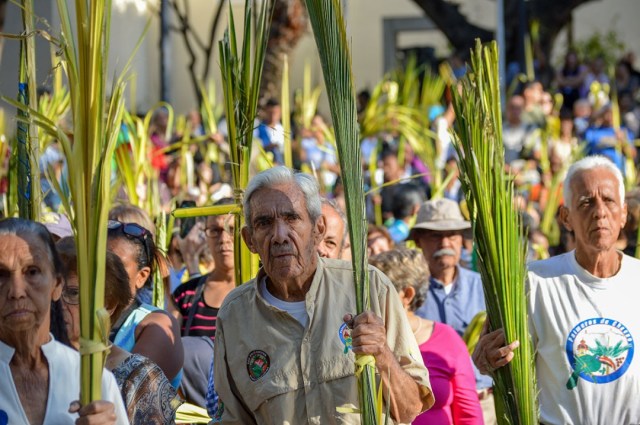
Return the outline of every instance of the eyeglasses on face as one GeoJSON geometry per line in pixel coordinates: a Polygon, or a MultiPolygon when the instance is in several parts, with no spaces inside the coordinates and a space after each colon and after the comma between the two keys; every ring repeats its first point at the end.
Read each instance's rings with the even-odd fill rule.
{"type": "Polygon", "coordinates": [[[234,231],[233,227],[226,226],[224,227],[208,227],[204,229],[205,235],[210,238],[219,238],[221,237],[223,233],[227,233],[233,236],[234,232],[234,231]]]}
{"type": "Polygon", "coordinates": [[[74,286],[73,287],[67,286],[66,285],[63,289],[62,294],[62,298],[65,303],[69,305],[78,305],[79,303],[79,288],[74,286]]]}

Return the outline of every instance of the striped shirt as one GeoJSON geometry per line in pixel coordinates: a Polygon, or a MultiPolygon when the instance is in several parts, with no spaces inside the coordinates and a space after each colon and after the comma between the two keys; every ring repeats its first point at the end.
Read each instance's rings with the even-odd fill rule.
{"type": "Polygon", "coordinates": [[[181,332],[182,336],[186,336],[188,331],[188,336],[207,336],[214,340],[216,328],[216,321],[219,309],[207,305],[204,299],[204,296],[200,296],[198,300],[195,300],[196,292],[199,285],[204,285],[209,275],[199,277],[195,278],[181,285],[174,291],[173,296],[175,303],[183,317],[181,327],[181,332]],[[189,313],[194,302],[197,302],[196,308],[190,328],[186,329],[189,313]]]}

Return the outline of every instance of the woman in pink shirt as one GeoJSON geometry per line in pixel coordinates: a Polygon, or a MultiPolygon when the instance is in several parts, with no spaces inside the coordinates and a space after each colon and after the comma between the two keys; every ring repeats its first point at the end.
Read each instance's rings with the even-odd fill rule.
{"type": "Polygon", "coordinates": [[[433,407],[416,418],[412,424],[446,425],[444,424],[480,425],[484,423],[476,389],[475,380],[470,357],[465,344],[453,328],[447,325],[420,318],[414,313],[423,303],[428,292],[429,271],[420,251],[397,248],[372,257],[369,262],[386,274],[393,283],[398,293],[419,346],[424,362],[428,369],[433,393],[436,401],[433,407]]]}

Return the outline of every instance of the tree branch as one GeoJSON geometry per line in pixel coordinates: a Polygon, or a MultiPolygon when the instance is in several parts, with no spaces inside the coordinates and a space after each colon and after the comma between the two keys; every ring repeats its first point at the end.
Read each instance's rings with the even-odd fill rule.
{"type": "Polygon", "coordinates": [[[174,10],[180,22],[181,26],[180,32],[184,34],[189,33],[200,50],[205,50],[205,46],[201,39],[200,39],[198,35],[192,28],[189,21],[189,11],[188,0],[185,0],[185,8],[183,13],[180,9],[177,0],[173,0],[168,2],[174,10]]]}
{"type": "Polygon", "coordinates": [[[215,44],[215,36],[219,22],[225,2],[224,0],[220,0],[213,20],[210,28],[209,35],[208,45],[205,51],[205,65],[203,73],[203,83],[207,80],[209,75],[211,63],[211,58],[215,44]]]}
{"type": "Polygon", "coordinates": [[[475,38],[479,38],[483,41],[493,40],[494,32],[472,24],[459,10],[460,4],[455,4],[445,0],[413,0],[425,13],[443,33],[456,49],[468,49],[473,47],[475,38]]]}
{"type": "Polygon", "coordinates": [[[189,40],[189,26],[185,16],[180,11],[177,1],[170,1],[169,3],[176,13],[181,23],[180,27],[178,29],[181,34],[182,34],[186,48],[190,58],[189,66],[188,67],[191,80],[199,105],[201,101],[201,96],[196,72],[197,56],[191,43],[189,40]]]}

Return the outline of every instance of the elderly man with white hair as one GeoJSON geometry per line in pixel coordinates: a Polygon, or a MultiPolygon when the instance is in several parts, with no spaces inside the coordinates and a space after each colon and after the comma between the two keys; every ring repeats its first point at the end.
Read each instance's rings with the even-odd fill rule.
{"type": "Polygon", "coordinates": [[[418,347],[394,287],[382,273],[373,267],[369,268],[371,311],[353,317],[356,308],[352,266],[348,262],[318,257],[318,248],[326,232],[326,220],[322,213],[317,183],[312,176],[295,172],[285,167],[276,167],[256,175],[245,190],[244,207],[246,225],[242,230],[243,239],[252,252],[259,254],[263,265],[256,278],[231,291],[218,312],[215,345],[215,387],[221,401],[216,414],[224,424],[360,424],[359,414],[348,411],[359,404],[354,361],[357,353],[374,356],[393,423],[408,423],[434,403],[427,371],[420,356],[418,347]]]}
{"type": "MultiPolygon", "coordinates": [[[[640,424],[640,360],[635,353],[635,342],[640,340],[640,314],[635,303],[640,297],[640,261],[615,249],[615,242],[628,217],[622,175],[616,166],[604,157],[593,156],[582,159],[571,166],[564,182],[564,205],[561,216],[564,226],[575,233],[576,248],[568,253],[530,264],[528,274],[529,296],[529,327],[536,353],[536,368],[540,406],[540,422],[546,424],[640,424]]],[[[486,373],[510,363],[519,344],[516,340],[506,346],[503,330],[497,330],[482,337],[473,356],[478,369],[486,373]]]]}

